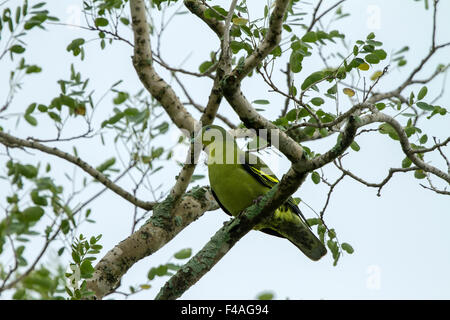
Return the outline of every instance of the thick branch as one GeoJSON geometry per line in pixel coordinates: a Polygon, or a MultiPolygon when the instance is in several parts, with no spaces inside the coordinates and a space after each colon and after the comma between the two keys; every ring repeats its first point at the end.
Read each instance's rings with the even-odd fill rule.
{"type": "Polygon", "coordinates": [[[176,124],[178,128],[187,130],[192,133],[194,130],[196,121],[185,108],[170,85],[160,77],[153,67],[152,60],[153,62],[150,42],[149,27],[147,21],[145,4],[143,0],[130,0],[130,6],[134,39],[135,44],[134,49],[133,64],[140,79],[144,86],[156,100],[158,100],[174,123],[176,124]]]}
{"type": "Polygon", "coordinates": [[[184,3],[187,8],[194,14],[202,20],[216,33],[219,38],[222,38],[225,32],[224,30],[225,30],[224,24],[220,21],[216,19],[212,18],[206,18],[204,14],[204,13],[208,8],[199,1],[197,0],[184,0],[184,3]]]}
{"type": "Polygon", "coordinates": [[[137,231],[127,238],[122,241],[106,254],[95,267],[95,271],[93,277],[87,281],[88,288],[94,292],[97,300],[112,292],[117,285],[124,274],[139,260],[154,253],[172,239],[189,224],[197,219],[206,211],[215,210],[218,206],[208,188],[195,188],[183,196],[175,210],[172,211],[173,201],[170,196],[160,204],[155,207],[153,216],[137,231]]]}

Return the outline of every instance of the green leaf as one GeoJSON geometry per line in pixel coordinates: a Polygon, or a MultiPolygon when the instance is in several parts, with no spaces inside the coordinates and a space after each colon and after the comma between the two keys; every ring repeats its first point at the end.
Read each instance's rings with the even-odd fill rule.
{"type": "Polygon", "coordinates": [[[35,126],[37,125],[37,121],[36,118],[35,118],[29,114],[25,114],[24,117],[25,119],[30,125],[35,126]]]}
{"type": "Polygon", "coordinates": [[[63,233],[63,234],[67,234],[70,230],[70,225],[68,220],[67,219],[63,219],[65,220],[62,220],[61,225],[61,229],[63,233]]]}
{"type": "Polygon", "coordinates": [[[264,292],[260,294],[257,297],[258,300],[272,300],[274,298],[274,294],[271,292],[264,292]]]}
{"type": "Polygon", "coordinates": [[[108,20],[106,18],[100,17],[95,19],[95,25],[98,27],[104,27],[108,25],[108,20]]]}
{"type": "Polygon", "coordinates": [[[352,254],[354,251],[353,247],[349,244],[344,242],[344,243],[341,244],[342,249],[347,252],[347,253],[352,254]]]}
{"type": "Polygon", "coordinates": [[[35,206],[27,208],[23,211],[22,212],[19,218],[22,221],[28,223],[32,223],[37,221],[43,216],[44,212],[44,211],[41,207],[35,206]]]}
{"type": "Polygon", "coordinates": [[[434,110],[434,106],[432,106],[424,102],[418,102],[416,103],[417,107],[418,107],[423,110],[428,111],[432,111],[434,110]]]}
{"type": "Polygon", "coordinates": [[[22,53],[25,51],[25,48],[20,45],[13,45],[9,50],[13,53],[21,54],[22,53]]]}
{"type": "Polygon", "coordinates": [[[405,157],[402,162],[402,168],[407,168],[411,166],[412,164],[411,158],[410,160],[408,157],[405,157]]]}
{"type": "Polygon", "coordinates": [[[426,86],[423,86],[419,92],[418,97],[417,95],[418,100],[422,100],[426,95],[428,91],[428,90],[426,86]]]}
{"type": "Polygon", "coordinates": [[[395,130],[392,126],[386,123],[385,123],[381,125],[380,124],[379,129],[380,133],[384,134],[388,134],[391,138],[395,140],[399,140],[399,138],[396,131],[395,130]]]}
{"type": "Polygon", "coordinates": [[[254,100],[252,103],[254,104],[267,105],[271,103],[267,100],[261,99],[257,100],[254,100]]]}
{"type": "Polygon", "coordinates": [[[307,221],[310,227],[311,226],[317,225],[321,224],[321,222],[319,218],[310,218],[308,219],[307,220],[307,221]]]}
{"type": "Polygon", "coordinates": [[[319,184],[321,179],[319,174],[315,171],[314,171],[311,176],[312,181],[316,184],[319,184]]]}
{"type": "Polygon", "coordinates": [[[414,173],[414,177],[418,179],[422,179],[426,178],[426,174],[422,171],[424,170],[416,170],[414,173]]]}
{"type": "Polygon", "coordinates": [[[130,95],[126,92],[125,92],[119,91],[121,92],[118,92],[116,97],[113,99],[113,103],[117,105],[121,104],[127,100],[129,96],[130,95]]]}
{"type": "Polygon", "coordinates": [[[337,93],[337,86],[336,84],[334,85],[327,90],[327,93],[333,95],[337,93]]]}
{"type": "Polygon", "coordinates": [[[381,60],[382,60],[386,59],[387,55],[387,54],[383,49],[379,49],[372,52],[380,59],[381,60]]]}
{"type": "Polygon", "coordinates": [[[372,31],[367,37],[368,40],[373,40],[375,37],[375,35],[372,31]]]}
{"type": "Polygon", "coordinates": [[[106,171],[108,169],[115,164],[116,160],[115,158],[110,158],[97,167],[96,168],[97,171],[102,172],[106,171]]]}
{"type": "Polygon", "coordinates": [[[36,107],[36,103],[31,103],[33,104],[30,104],[27,108],[25,112],[25,114],[30,114],[34,111],[36,107]]]}
{"type": "Polygon", "coordinates": [[[40,73],[42,70],[42,68],[36,65],[31,65],[26,68],[26,74],[36,73],[40,73]]]}
{"type": "Polygon", "coordinates": [[[423,135],[422,135],[419,141],[421,144],[425,144],[428,140],[428,136],[425,134],[423,135]]]}
{"type": "Polygon", "coordinates": [[[156,276],[162,276],[166,275],[168,270],[168,266],[166,265],[159,265],[161,266],[151,268],[147,276],[149,280],[153,280],[155,277],[156,276]]]}
{"type": "Polygon", "coordinates": [[[200,74],[201,73],[203,73],[207,71],[213,64],[214,63],[210,61],[206,61],[202,63],[199,67],[200,74]]]}
{"type": "Polygon", "coordinates": [[[321,71],[319,71],[313,73],[306,78],[301,86],[301,89],[304,90],[309,87],[323,79],[325,77],[325,73],[321,71]]]}
{"type": "Polygon", "coordinates": [[[47,199],[44,197],[39,196],[38,189],[37,191],[36,189],[31,191],[30,196],[34,204],[41,206],[45,206],[49,203],[47,203],[47,199]]]}
{"type": "Polygon", "coordinates": [[[317,34],[315,32],[311,31],[307,33],[302,37],[302,41],[307,42],[314,42],[318,40],[317,34]]]}
{"type": "Polygon", "coordinates": [[[85,260],[81,263],[80,267],[81,277],[84,278],[90,278],[95,270],[90,261],[89,260],[85,260]]]}
{"type": "Polygon", "coordinates": [[[302,69],[302,63],[304,56],[301,52],[300,50],[293,50],[290,56],[290,58],[289,62],[291,70],[293,73],[297,73],[301,71],[302,69]]]}
{"type": "Polygon", "coordinates": [[[382,110],[386,108],[386,107],[385,103],[381,103],[383,102],[379,103],[378,103],[375,105],[377,109],[381,111],[382,110]]]}
{"type": "Polygon", "coordinates": [[[130,23],[129,19],[124,17],[121,17],[120,20],[124,25],[129,25],[130,23]]]}
{"type": "Polygon", "coordinates": [[[177,259],[186,259],[190,257],[192,253],[192,249],[190,248],[185,248],[187,249],[183,249],[174,254],[174,257],[177,259]]]}
{"type": "Polygon", "coordinates": [[[320,105],[324,104],[325,101],[321,98],[320,97],[316,97],[312,99],[311,98],[311,103],[316,106],[320,106],[320,105]]]}
{"type": "Polygon", "coordinates": [[[353,141],[350,146],[352,150],[356,151],[356,152],[360,151],[360,147],[356,141],[353,141]]]}
{"type": "Polygon", "coordinates": [[[380,62],[380,58],[378,57],[379,56],[373,53],[371,53],[367,55],[366,54],[365,59],[366,61],[371,64],[376,64],[380,62]]]}

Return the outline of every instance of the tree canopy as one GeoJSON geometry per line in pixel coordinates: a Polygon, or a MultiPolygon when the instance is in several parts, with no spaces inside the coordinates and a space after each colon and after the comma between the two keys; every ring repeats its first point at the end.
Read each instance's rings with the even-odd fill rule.
{"type": "MultiPolygon", "coordinates": [[[[355,1],[327,1],[275,0],[267,1],[151,0],[84,0],[71,4],[0,0],[0,130],[0,206],[0,294],[17,299],[100,299],[114,292],[116,298],[129,297],[151,289],[156,299],[177,299],[204,277],[259,222],[292,196],[309,218],[309,224],[328,249],[326,264],[336,266],[348,263],[358,241],[335,226],[340,213],[332,209],[336,191],[345,183],[372,190],[381,200],[393,179],[412,179],[423,194],[448,199],[450,179],[448,94],[445,90],[450,43],[440,14],[446,4],[436,0],[405,1],[404,10],[419,10],[423,22],[399,18],[398,25],[426,24],[428,37],[405,43],[400,32],[394,41],[385,42],[374,26],[372,31],[356,25],[355,1]],[[214,230],[205,230],[199,250],[193,250],[192,240],[180,233],[192,223],[219,208],[211,193],[202,160],[192,141],[202,126],[214,123],[225,127],[249,152],[271,158],[272,165],[282,161],[281,181],[258,202],[214,230]],[[138,262],[149,256],[151,267],[146,266],[136,285],[122,285],[121,280],[128,271],[138,268],[138,262]],[[164,247],[172,249],[169,261],[151,260],[164,247]],[[183,247],[171,248],[169,241],[183,237],[183,247]],[[321,199],[304,197],[306,187],[314,191],[321,199]],[[382,167],[383,176],[374,175],[374,162],[382,167]],[[365,35],[354,38],[351,28],[360,28],[365,35]],[[157,279],[166,283],[154,288],[157,279]],[[420,52],[424,42],[428,50],[420,52]]],[[[363,220],[364,205],[353,192],[343,193],[348,211],[358,212],[363,220]]],[[[415,205],[406,190],[394,196],[407,210],[415,205]]],[[[258,266],[236,265],[240,272],[249,273],[258,266]]],[[[258,298],[270,299],[274,294],[264,291],[258,298]]],[[[427,221],[426,217],[413,221],[419,227],[427,221]]],[[[372,26],[379,13],[369,13],[372,26]]],[[[347,220],[346,224],[358,226],[358,221],[347,220]]],[[[264,247],[263,239],[252,246],[264,247]]]]}

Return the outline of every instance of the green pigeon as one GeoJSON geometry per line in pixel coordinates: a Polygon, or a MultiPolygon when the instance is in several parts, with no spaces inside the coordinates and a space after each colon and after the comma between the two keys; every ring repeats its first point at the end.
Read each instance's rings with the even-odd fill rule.
{"type": "MultiPolygon", "coordinates": [[[[236,216],[250,206],[280,181],[262,160],[256,156],[239,148],[234,138],[222,127],[215,125],[209,125],[202,128],[201,132],[197,136],[196,141],[202,144],[204,149],[208,156],[208,172],[212,194],[221,208],[229,215],[236,216]]],[[[288,239],[292,243],[311,259],[316,261],[326,254],[327,250],[323,244],[314,234],[295,202],[291,197],[273,213],[271,217],[253,228],[271,235],[288,239]]]]}

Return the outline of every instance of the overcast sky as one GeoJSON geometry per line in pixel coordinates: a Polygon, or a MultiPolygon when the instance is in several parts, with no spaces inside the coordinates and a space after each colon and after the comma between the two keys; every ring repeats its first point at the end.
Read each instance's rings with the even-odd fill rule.
{"type": "MultiPolygon", "coordinates": [[[[424,190],[412,174],[398,174],[382,191],[381,197],[376,197],[377,190],[365,187],[347,178],[336,188],[325,216],[328,226],[335,228],[339,241],[351,243],[356,253],[341,257],[337,267],[333,267],[330,253],[318,262],[310,261],[286,240],[251,231],[207,274],[181,297],[185,299],[251,299],[263,291],[272,291],[280,299],[450,299],[450,236],[447,228],[450,223],[450,198],[424,190]]],[[[121,89],[136,92],[142,87],[131,64],[132,48],[122,41],[100,52],[97,40],[87,43],[85,62],[73,57],[65,49],[72,39],[79,37],[94,39],[97,34],[63,26],[50,26],[48,32],[37,32],[28,38],[27,60],[43,66],[43,73],[29,78],[15,100],[11,112],[22,112],[33,101],[48,103],[59,91],[56,80],[68,78],[70,61],[90,80],[90,88],[95,89],[97,99],[115,80],[124,79],[121,89]]],[[[394,70],[380,82],[379,91],[395,88],[428,52],[430,45],[432,10],[423,10],[423,1],[402,0],[398,1],[379,0],[367,1],[348,0],[343,8],[352,15],[333,26],[346,35],[346,42],[363,39],[372,31],[389,54],[409,44],[411,51],[407,54],[408,64],[402,71],[394,70]]],[[[198,18],[183,14],[172,21],[163,38],[162,55],[171,65],[177,66],[189,57],[182,67],[194,71],[219,44],[215,36],[198,18]]],[[[129,284],[142,284],[150,267],[167,262],[178,249],[189,247],[197,252],[229,217],[219,210],[208,213],[192,224],[158,252],[136,264],[122,279],[125,291],[129,284]]],[[[385,136],[365,134],[356,139],[362,150],[346,157],[344,164],[369,181],[378,182],[385,177],[390,167],[399,167],[404,156],[399,144],[385,136]]],[[[84,224],[79,231],[89,236],[103,234],[101,242],[104,248],[99,258],[130,233],[133,207],[112,192],[107,192],[92,205],[93,216],[98,223],[94,225],[84,224]]],[[[243,89],[249,100],[266,99],[271,102],[263,114],[270,119],[276,119],[284,99],[269,91],[258,78],[244,80],[243,89]]],[[[112,134],[106,137],[106,146],[101,146],[99,139],[85,140],[77,145],[80,157],[96,166],[109,156],[115,156],[112,134]]],[[[71,24],[84,23],[79,1],[50,1],[49,9],[64,22],[71,24]]],[[[328,188],[322,183],[315,186],[309,177],[296,194],[319,213],[323,206],[328,188]]],[[[33,128],[23,121],[15,128],[15,120],[7,123],[0,119],[0,125],[21,137],[34,136],[42,138],[54,137],[54,131],[50,125],[33,128]]],[[[16,153],[26,161],[51,162],[61,184],[69,185],[63,176],[64,172],[72,173],[72,166],[42,153],[16,153]]],[[[450,11],[450,1],[441,1],[438,19],[438,43],[450,41],[450,20],[444,15],[450,11]]],[[[443,138],[449,137],[449,116],[434,118],[432,126],[423,121],[420,127],[432,136],[443,138]]],[[[194,81],[182,76],[193,97],[204,105],[211,85],[207,80],[194,81]]],[[[288,160],[273,154],[261,153],[279,177],[289,168],[288,160]]],[[[178,168],[173,161],[153,179],[166,182],[166,190],[173,185],[178,168]]],[[[439,62],[448,63],[450,52],[447,48],[430,61],[421,73],[421,78],[431,74],[439,62]]],[[[97,126],[112,113],[112,95],[103,102],[97,116],[97,126]]],[[[152,299],[167,279],[154,280],[151,289],[132,297],[142,299],[152,299]]],[[[297,79],[298,84],[308,74],[322,67],[319,60],[310,59],[297,79]]],[[[307,143],[309,147],[322,152],[334,144],[335,137],[316,143],[307,143]]],[[[436,96],[440,92],[442,77],[429,87],[429,97],[436,96]]],[[[238,124],[238,119],[225,102],[221,112],[238,124]]],[[[262,12],[259,1],[249,0],[254,18],[262,12]]],[[[80,130],[81,122],[75,122],[68,128],[67,135],[73,135],[80,130]]],[[[446,91],[439,103],[449,110],[450,92],[446,91]]],[[[436,165],[445,170],[445,163],[438,156],[430,156],[436,165]]],[[[170,137],[175,142],[180,132],[172,125],[170,137]]],[[[200,164],[195,173],[208,175],[206,165],[200,164]]],[[[7,75],[1,72],[0,89],[7,85],[7,75]]],[[[58,147],[70,152],[72,143],[59,143],[58,147]]],[[[119,184],[129,190],[134,186],[124,178],[119,184]]],[[[316,217],[304,204],[301,208],[307,217],[316,217]]],[[[84,199],[101,187],[95,186],[86,190],[84,199]]],[[[0,70],[8,70],[10,62],[1,61],[0,70]]],[[[342,97],[341,108],[349,107],[351,102],[342,97]]],[[[336,171],[328,170],[331,181],[337,177],[336,171]]],[[[207,178],[197,182],[201,185],[209,184],[207,178]]],[[[164,78],[170,81],[170,76],[161,69],[164,78]]],[[[131,33],[124,32],[124,36],[131,40],[131,33]]],[[[0,161],[4,164],[8,158],[1,156],[0,161]]],[[[327,102],[330,109],[334,108],[332,102],[327,102]]],[[[4,95],[4,90],[0,90],[0,100],[4,95]]],[[[79,183],[83,175],[79,170],[79,183]]]]}

